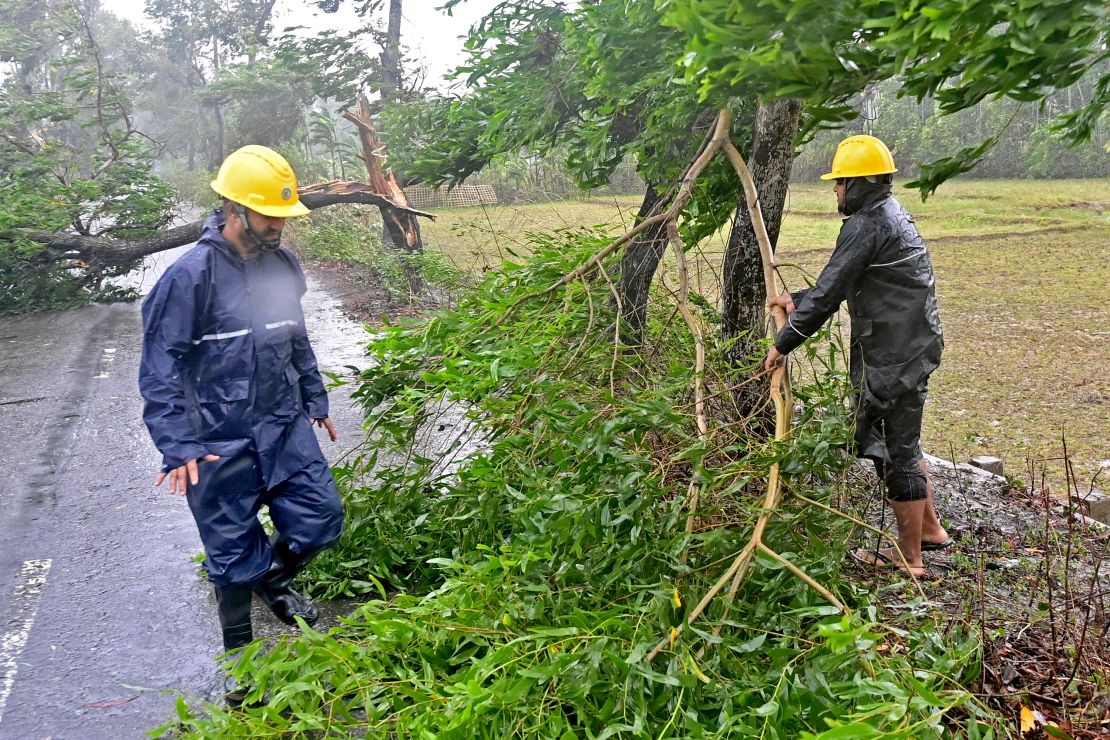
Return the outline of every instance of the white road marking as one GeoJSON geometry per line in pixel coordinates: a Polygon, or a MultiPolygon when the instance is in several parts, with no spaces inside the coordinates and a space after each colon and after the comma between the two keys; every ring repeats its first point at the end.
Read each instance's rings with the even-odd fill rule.
{"type": "Polygon", "coordinates": [[[98,374],[94,375],[92,379],[101,379],[109,377],[108,370],[115,358],[117,348],[113,348],[109,347],[104,349],[101,357],[98,362],[98,374]]]}
{"type": "Polygon", "coordinates": [[[0,672],[3,676],[0,680],[0,721],[2,721],[5,706],[14,686],[15,677],[18,667],[18,658],[28,639],[36,614],[40,595],[45,584],[52,564],[51,559],[25,561],[19,575],[19,581],[14,591],[12,602],[15,610],[9,622],[12,628],[0,635],[0,672]]]}

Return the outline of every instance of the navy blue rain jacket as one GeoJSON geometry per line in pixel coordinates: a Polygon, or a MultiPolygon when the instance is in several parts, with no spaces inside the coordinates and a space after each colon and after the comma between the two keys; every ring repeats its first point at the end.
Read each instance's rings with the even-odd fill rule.
{"type": "Polygon", "coordinates": [[[308,418],[328,417],[328,400],[306,332],[300,300],[306,289],[305,277],[294,255],[284,248],[262,254],[257,260],[243,260],[220,233],[226,218],[219,208],[207,220],[197,245],[168,268],[142,306],[144,337],[139,384],[145,401],[144,419],[163,460],[164,471],[211,453],[227,459],[252,450],[258,454],[265,487],[271,488],[323,456],[308,418]]]}

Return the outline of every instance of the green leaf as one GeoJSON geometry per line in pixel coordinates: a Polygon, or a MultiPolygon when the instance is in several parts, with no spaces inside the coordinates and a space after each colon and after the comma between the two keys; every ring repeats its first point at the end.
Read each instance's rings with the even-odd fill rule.
{"type": "Polygon", "coordinates": [[[870,725],[860,722],[839,725],[814,736],[814,740],[847,740],[871,738],[882,736],[882,734],[870,725]]]}
{"type": "Polygon", "coordinates": [[[774,701],[769,701],[755,709],[754,712],[757,716],[763,717],[767,717],[775,714],[779,711],[780,707],[778,703],[774,701]]]}
{"type": "Polygon", "coordinates": [[[918,695],[934,706],[939,707],[945,706],[945,704],[924,682],[913,676],[907,676],[909,681],[918,695]]]}

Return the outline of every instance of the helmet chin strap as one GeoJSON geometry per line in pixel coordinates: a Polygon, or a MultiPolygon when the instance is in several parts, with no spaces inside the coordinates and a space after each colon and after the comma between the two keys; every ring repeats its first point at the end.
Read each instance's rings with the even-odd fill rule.
{"type": "Polygon", "coordinates": [[[252,252],[268,252],[275,251],[280,248],[280,239],[272,241],[263,240],[254,230],[249,221],[248,216],[248,209],[241,204],[233,203],[232,208],[239,218],[243,228],[245,246],[252,252]]]}

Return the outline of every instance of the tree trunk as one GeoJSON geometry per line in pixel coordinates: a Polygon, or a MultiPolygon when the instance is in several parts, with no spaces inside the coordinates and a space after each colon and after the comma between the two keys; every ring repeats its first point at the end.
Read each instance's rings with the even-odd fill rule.
{"type": "MultiPolygon", "coordinates": [[[[725,255],[723,268],[722,333],[724,340],[731,345],[727,353],[728,362],[734,367],[745,365],[756,352],[759,342],[765,335],[766,323],[765,305],[767,298],[759,247],[743,196],[741,192],[725,255]]],[[[777,244],[794,154],[794,140],[799,128],[801,102],[793,99],[781,99],[768,104],[761,104],[756,112],[749,163],[758,193],[763,216],[772,247],[777,244]]],[[[743,415],[762,404],[767,394],[765,382],[742,385],[735,398],[743,415]]]]}
{"type": "Polygon", "coordinates": [[[220,104],[213,105],[213,113],[216,124],[216,133],[209,159],[209,169],[217,169],[222,163],[225,157],[224,153],[225,147],[225,124],[223,115],[220,104]]]}
{"type": "MultiPolygon", "coordinates": [[[[622,320],[623,321],[621,335],[630,346],[642,344],[646,320],[646,312],[650,287],[667,245],[666,225],[660,224],[637,236],[625,249],[621,261],[618,282],[618,292],[621,298],[622,320]]],[[[648,217],[663,199],[657,190],[656,183],[649,182],[640,208],[636,218],[636,224],[648,217]]]]}
{"type": "MultiPolygon", "coordinates": [[[[214,117],[217,125],[215,144],[215,149],[210,158],[209,169],[215,169],[221,165],[225,155],[225,123],[220,104],[216,102],[213,106],[214,117]]],[[[214,73],[213,81],[218,83],[222,66],[218,38],[213,34],[212,41],[212,54],[214,73]]]]}
{"type": "Polygon", "coordinates": [[[382,86],[381,91],[382,101],[388,103],[398,99],[401,81],[400,58],[400,37],[402,14],[402,0],[390,0],[386,38],[380,58],[382,66],[382,86]]]}
{"type": "Polygon", "coordinates": [[[254,29],[254,36],[256,44],[263,46],[268,46],[268,35],[266,32],[266,27],[272,13],[276,0],[264,0],[259,10],[254,29]]]}

